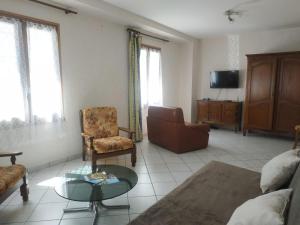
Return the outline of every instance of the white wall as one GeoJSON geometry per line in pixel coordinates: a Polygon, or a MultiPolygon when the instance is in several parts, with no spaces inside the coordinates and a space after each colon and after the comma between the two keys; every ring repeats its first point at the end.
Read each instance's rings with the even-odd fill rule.
{"type": "Polygon", "coordinates": [[[200,40],[196,40],[198,41],[193,41],[193,56],[192,81],[191,108],[191,122],[197,123],[197,107],[198,93],[198,89],[201,87],[197,84],[199,84],[200,77],[199,76],[201,66],[199,62],[201,61],[201,44],[200,40]]]}
{"type": "Polygon", "coordinates": [[[198,87],[197,94],[198,99],[203,98],[234,100],[244,100],[245,84],[245,80],[247,65],[247,61],[246,54],[291,51],[300,51],[300,28],[290,28],[288,29],[254,32],[244,33],[237,35],[231,35],[209,38],[201,40],[200,57],[201,57],[200,62],[201,67],[199,77],[197,84],[198,87]],[[228,69],[237,69],[241,70],[241,74],[240,89],[209,89],[210,71],[217,70],[226,70],[228,69]]]}
{"type": "Polygon", "coordinates": [[[188,42],[181,44],[180,67],[180,76],[178,80],[179,82],[177,94],[179,99],[178,105],[183,109],[184,116],[186,122],[196,122],[196,105],[198,86],[199,74],[200,64],[199,66],[200,56],[200,41],[196,40],[188,42]]]}
{"type": "MultiPolygon", "coordinates": [[[[61,41],[63,93],[66,122],[60,125],[42,125],[32,128],[15,129],[8,131],[0,132],[0,149],[12,151],[21,151],[25,154],[18,158],[18,162],[25,164],[28,168],[31,168],[81,153],[81,144],[79,114],[79,110],[87,106],[96,106],[111,105],[117,107],[118,113],[118,121],[121,126],[128,126],[128,94],[127,33],[125,27],[87,15],[66,15],[62,12],[25,1],[13,0],[0,0],[0,9],[11,12],[60,23],[61,41]]],[[[162,48],[163,60],[163,75],[164,101],[166,105],[177,106],[177,98],[176,91],[178,84],[177,80],[178,74],[178,64],[180,52],[179,44],[172,42],[164,44],[160,41],[157,46],[162,48]]],[[[1,159],[0,164],[6,163],[10,161],[1,159]]],[[[154,42],[148,41],[150,44],[154,42]]]]}
{"type": "Polygon", "coordinates": [[[179,82],[177,93],[176,93],[179,99],[178,106],[182,108],[183,109],[184,117],[185,121],[190,122],[191,122],[191,117],[192,95],[192,88],[193,60],[193,47],[192,43],[185,43],[181,45],[180,66],[180,76],[178,80],[179,82]]]}

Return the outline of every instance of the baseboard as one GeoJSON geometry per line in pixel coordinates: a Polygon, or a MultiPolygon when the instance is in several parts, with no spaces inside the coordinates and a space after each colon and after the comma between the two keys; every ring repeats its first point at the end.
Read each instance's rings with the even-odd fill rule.
{"type": "Polygon", "coordinates": [[[73,154],[75,155],[68,156],[68,157],[53,161],[47,163],[32,167],[27,168],[28,173],[32,173],[38,171],[42,169],[44,169],[55,166],[59,164],[63,163],[77,159],[81,157],[81,154],[73,154]]]}

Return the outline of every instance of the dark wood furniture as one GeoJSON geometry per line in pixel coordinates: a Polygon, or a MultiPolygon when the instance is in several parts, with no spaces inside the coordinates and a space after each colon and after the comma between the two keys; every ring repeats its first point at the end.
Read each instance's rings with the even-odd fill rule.
{"type": "MultiPolygon", "coordinates": [[[[19,188],[20,188],[20,193],[23,199],[23,201],[28,201],[29,191],[27,183],[26,172],[23,177],[14,184],[16,185],[10,186],[4,192],[0,194],[0,204],[3,202],[13,193],[19,188]]],[[[16,156],[22,155],[22,152],[0,152],[0,157],[10,157],[10,160],[13,166],[16,165],[16,156]]],[[[3,175],[5,175],[4,173],[3,175]]]]}
{"type": "Polygon", "coordinates": [[[247,80],[246,94],[244,115],[243,128],[243,133],[245,136],[248,130],[257,130],[275,133],[278,134],[294,134],[294,127],[298,124],[300,124],[300,52],[289,52],[287,53],[257,54],[253,55],[247,55],[248,59],[247,80]]]}
{"type": "Polygon", "coordinates": [[[234,127],[236,131],[240,130],[241,126],[241,120],[242,104],[241,102],[227,101],[204,100],[198,100],[197,103],[197,113],[198,117],[197,119],[198,123],[206,123],[214,125],[221,125],[234,127]]]}

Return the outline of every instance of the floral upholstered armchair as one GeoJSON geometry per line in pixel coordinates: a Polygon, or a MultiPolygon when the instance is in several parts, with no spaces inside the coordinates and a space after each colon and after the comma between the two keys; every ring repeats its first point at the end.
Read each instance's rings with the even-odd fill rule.
{"type": "Polygon", "coordinates": [[[23,152],[17,152],[13,153],[3,152],[0,151],[0,157],[10,157],[12,165],[10,166],[6,166],[4,167],[0,166],[0,203],[1,203],[7,199],[17,188],[20,188],[20,193],[23,199],[23,201],[28,201],[28,193],[29,193],[27,185],[26,173],[26,169],[23,165],[15,164],[16,160],[16,156],[23,154],[21,153],[23,152]]]}
{"type": "Polygon", "coordinates": [[[120,155],[127,154],[131,154],[131,160],[132,166],[135,166],[136,160],[136,148],[135,144],[133,140],[133,136],[134,132],[122,127],[118,127],[117,122],[117,110],[113,107],[95,107],[93,108],[88,108],[81,110],[81,124],[83,143],[83,150],[82,155],[84,162],[86,159],[86,155],[89,154],[91,158],[93,171],[97,170],[96,169],[96,165],[97,159],[105,158],[120,155]],[[123,131],[128,133],[130,137],[119,136],[119,131],[123,131]]]}

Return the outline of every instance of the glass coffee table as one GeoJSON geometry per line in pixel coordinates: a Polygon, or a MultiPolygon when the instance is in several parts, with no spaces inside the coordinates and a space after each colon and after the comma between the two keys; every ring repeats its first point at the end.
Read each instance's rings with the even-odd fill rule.
{"type": "Polygon", "coordinates": [[[124,166],[112,165],[101,165],[97,167],[97,174],[98,176],[95,180],[92,174],[90,166],[81,167],[74,171],[65,174],[61,179],[59,183],[55,186],[55,190],[58,195],[69,200],[83,202],[89,202],[89,207],[64,209],[64,213],[73,212],[89,211],[94,213],[93,225],[97,224],[97,220],[99,213],[99,207],[110,209],[129,209],[130,205],[106,205],[102,201],[114,198],[126,193],[136,185],[138,180],[137,174],[132,170],[124,166]],[[101,178],[98,177],[100,173],[101,178]]]}

